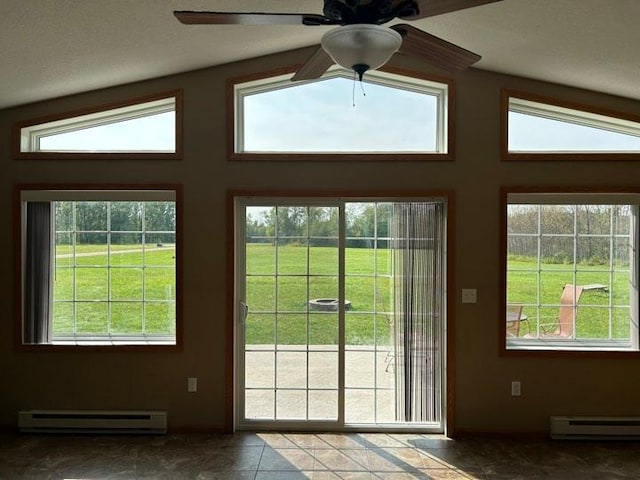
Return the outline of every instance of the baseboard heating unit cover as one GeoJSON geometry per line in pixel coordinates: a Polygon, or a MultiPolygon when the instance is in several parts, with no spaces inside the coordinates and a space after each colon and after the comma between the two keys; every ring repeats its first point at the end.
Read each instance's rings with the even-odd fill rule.
{"type": "Polygon", "coordinates": [[[556,439],[613,439],[617,440],[622,439],[640,439],[640,417],[619,417],[597,416],[550,416],[550,428],[551,438],[556,439]]]}
{"type": "Polygon", "coordinates": [[[29,411],[20,411],[18,421],[19,431],[27,433],[104,433],[139,434],[162,434],[167,432],[167,413],[163,411],[97,411],[91,410],[75,411],[53,410],[33,410],[29,411]]]}

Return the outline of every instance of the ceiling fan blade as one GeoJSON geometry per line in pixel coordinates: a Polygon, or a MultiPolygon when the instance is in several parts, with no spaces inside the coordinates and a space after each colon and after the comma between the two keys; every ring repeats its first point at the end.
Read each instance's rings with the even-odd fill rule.
{"type": "Polygon", "coordinates": [[[181,23],[189,25],[202,25],[206,24],[225,25],[329,25],[331,21],[322,15],[314,14],[272,13],[249,13],[227,12],[187,11],[173,11],[174,15],[181,23]]]}
{"type": "Polygon", "coordinates": [[[409,25],[401,24],[390,27],[403,36],[402,44],[398,53],[414,56],[430,64],[449,71],[455,71],[464,70],[481,59],[479,55],[409,25]]]}
{"type": "Polygon", "coordinates": [[[414,0],[417,4],[419,9],[419,13],[417,16],[409,17],[399,17],[405,19],[412,19],[412,20],[440,15],[443,14],[475,7],[490,3],[494,3],[503,0],[414,0]]]}
{"type": "Polygon", "coordinates": [[[295,81],[315,79],[321,77],[324,72],[334,64],[333,60],[325,51],[322,47],[319,47],[296,72],[291,80],[295,81]]]}

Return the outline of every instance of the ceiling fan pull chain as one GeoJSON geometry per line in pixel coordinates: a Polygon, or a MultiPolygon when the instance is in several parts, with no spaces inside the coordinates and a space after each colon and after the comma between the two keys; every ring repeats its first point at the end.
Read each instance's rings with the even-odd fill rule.
{"type": "Polygon", "coordinates": [[[355,71],[353,71],[353,75],[352,92],[352,105],[354,109],[356,107],[355,96],[356,77],[356,75],[357,75],[355,71]]]}
{"type": "Polygon", "coordinates": [[[358,82],[357,78],[357,74],[354,70],[352,89],[352,105],[355,109],[356,105],[355,96],[356,84],[357,83],[361,84],[360,85],[363,96],[366,97],[366,91],[365,91],[363,82],[361,81],[358,82]]]}

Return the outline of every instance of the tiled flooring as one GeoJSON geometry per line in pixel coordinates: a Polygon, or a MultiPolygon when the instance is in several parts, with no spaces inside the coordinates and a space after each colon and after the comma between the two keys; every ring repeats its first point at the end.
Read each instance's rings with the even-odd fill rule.
{"type": "Polygon", "coordinates": [[[564,442],[543,440],[468,438],[452,440],[440,436],[409,434],[331,434],[243,433],[232,435],[199,434],[152,436],[99,436],[16,435],[0,433],[0,479],[100,480],[105,479],[256,479],[462,479],[562,479],[575,480],[640,479],[640,442],[564,442]]]}

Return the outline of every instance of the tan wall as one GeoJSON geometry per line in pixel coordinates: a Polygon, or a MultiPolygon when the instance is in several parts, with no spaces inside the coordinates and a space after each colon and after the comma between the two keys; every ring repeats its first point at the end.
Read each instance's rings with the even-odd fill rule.
{"type": "MultiPolygon", "coordinates": [[[[637,414],[640,401],[640,359],[508,358],[499,356],[499,187],[503,185],[622,186],[640,184],[640,162],[604,163],[501,162],[499,150],[499,107],[501,87],[522,90],[639,114],[640,102],[475,70],[456,75],[457,106],[454,114],[457,133],[457,159],[453,162],[427,163],[278,163],[232,162],[226,161],[225,78],[302,61],[308,52],[296,52],[0,111],[0,427],[15,426],[18,409],[49,408],[167,409],[172,428],[212,429],[224,425],[225,297],[230,289],[226,282],[225,194],[228,189],[382,189],[387,190],[450,189],[455,191],[455,230],[453,282],[455,289],[455,427],[460,430],[518,432],[546,431],[550,414],[637,414]],[[184,184],[184,352],[167,354],[141,353],[39,353],[15,352],[13,342],[13,271],[11,201],[11,185],[20,182],[180,182],[184,184]],[[15,161],[10,158],[10,129],[13,122],[51,113],[174,89],[184,88],[184,160],[179,162],[127,161],[101,162],[15,161]],[[460,288],[478,288],[478,304],[458,304],[460,288]],[[187,394],[185,381],[190,375],[199,377],[199,393],[187,394]],[[510,397],[510,380],[522,380],[523,396],[510,397]]],[[[421,69],[405,60],[401,66],[421,69]]]]}

